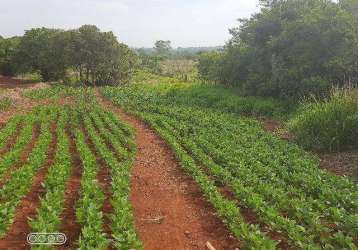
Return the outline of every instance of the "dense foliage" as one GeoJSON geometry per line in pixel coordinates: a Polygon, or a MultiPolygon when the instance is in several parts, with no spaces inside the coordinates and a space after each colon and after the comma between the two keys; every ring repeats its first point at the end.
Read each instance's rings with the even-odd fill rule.
{"type": "Polygon", "coordinates": [[[199,67],[201,75],[204,79],[232,86],[238,86],[245,94],[285,98],[290,97],[297,97],[312,93],[319,95],[326,95],[332,85],[354,84],[358,82],[358,14],[356,1],[342,0],[338,2],[330,0],[277,0],[273,1],[261,1],[262,5],[261,11],[250,18],[240,20],[241,26],[230,30],[232,37],[222,52],[204,53],[201,58],[199,67]]]}
{"type": "Polygon", "coordinates": [[[24,36],[16,38],[0,39],[0,74],[13,75],[17,73],[35,72],[39,72],[45,81],[61,79],[67,81],[74,78],[77,81],[88,84],[91,83],[95,85],[114,85],[126,83],[128,82],[137,60],[135,54],[126,45],[119,43],[112,32],[101,32],[96,26],[88,25],[84,25],[78,29],[66,31],[62,30],[43,28],[37,28],[26,31],[24,36]]]}
{"type": "Polygon", "coordinates": [[[14,75],[16,73],[15,56],[16,49],[19,43],[20,39],[21,38],[15,37],[11,38],[5,39],[4,38],[0,38],[0,73],[1,75],[10,76],[14,75]]]}
{"type": "Polygon", "coordinates": [[[171,93],[165,85],[149,87],[144,84],[122,88],[102,88],[102,94],[118,105],[148,122],[170,146],[186,172],[192,176],[221,219],[226,223],[231,231],[241,241],[243,249],[274,249],[278,248],[319,249],[356,249],[355,241],[357,233],[358,196],[356,183],[321,170],[317,159],[306,153],[296,145],[279,139],[263,130],[257,121],[239,116],[231,113],[201,105],[193,95],[176,95],[175,91],[171,93]],[[247,223],[247,210],[251,216],[255,218],[254,222],[247,223]],[[224,190],[229,190],[230,194],[226,196],[224,190]]]}
{"type": "Polygon", "coordinates": [[[289,123],[290,130],[294,133],[299,144],[300,144],[307,148],[313,149],[334,151],[339,150],[344,150],[354,148],[358,148],[358,90],[343,89],[345,90],[334,90],[329,98],[322,101],[318,101],[310,102],[302,107],[296,116],[289,123]]]}

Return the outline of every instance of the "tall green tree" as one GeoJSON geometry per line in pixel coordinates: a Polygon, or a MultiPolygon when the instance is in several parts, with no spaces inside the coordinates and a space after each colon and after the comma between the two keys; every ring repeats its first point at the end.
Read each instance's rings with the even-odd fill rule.
{"type": "Polygon", "coordinates": [[[172,49],[171,45],[171,41],[167,40],[168,41],[161,40],[159,40],[155,42],[155,48],[156,52],[160,55],[168,55],[172,49]]]}
{"type": "Polygon", "coordinates": [[[220,83],[240,87],[244,93],[251,95],[270,96],[283,98],[298,97],[312,93],[324,96],[332,85],[352,84],[358,82],[358,42],[358,20],[353,7],[357,1],[347,0],[338,3],[328,0],[277,0],[275,1],[261,1],[262,7],[261,12],[254,15],[250,18],[240,20],[240,26],[230,30],[232,37],[227,44],[220,62],[213,60],[212,64],[220,68],[211,67],[221,76],[212,77],[215,82],[219,79],[220,83]]]}
{"type": "Polygon", "coordinates": [[[66,66],[65,56],[63,52],[67,43],[64,36],[65,32],[61,30],[44,28],[35,28],[25,32],[25,35],[21,38],[18,50],[16,54],[17,67],[20,72],[25,72],[38,71],[41,75],[44,81],[55,80],[64,77],[66,66]]]}
{"type": "Polygon", "coordinates": [[[72,66],[79,72],[81,81],[90,84],[105,84],[126,83],[132,73],[132,69],[136,63],[136,56],[126,45],[119,43],[117,39],[112,32],[101,32],[96,26],[90,25],[85,25],[76,30],[70,32],[71,41],[70,43],[69,52],[71,56],[70,61],[72,66]]]}
{"type": "Polygon", "coordinates": [[[17,50],[19,44],[20,38],[18,37],[15,37],[11,38],[6,38],[8,39],[1,38],[0,41],[0,73],[1,75],[12,76],[16,74],[17,69],[15,62],[15,54],[17,50]]]}

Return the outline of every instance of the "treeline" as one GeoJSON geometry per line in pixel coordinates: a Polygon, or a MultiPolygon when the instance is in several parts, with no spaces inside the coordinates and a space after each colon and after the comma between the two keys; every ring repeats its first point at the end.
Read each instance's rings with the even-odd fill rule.
{"type": "Polygon", "coordinates": [[[262,8],[260,12],[247,19],[240,19],[240,27],[229,30],[232,37],[223,50],[206,53],[202,53],[199,62],[199,73],[204,80],[230,86],[238,87],[246,95],[267,96],[285,98],[296,98],[309,94],[326,95],[332,86],[351,85],[357,84],[358,80],[358,0],[342,0],[338,1],[326,0],[260,0],[262,8]]]}
{"type": "Polygon", "coordinates": [[[38,72],[44,81],[57,80],[62,80],[66,82],[70,82],[77,81],[85,84],[104,85],[110,85],[123,84],[128,82],[134,67],[137,62],[137,55],[126,45],[119,42],[112,32],[101,32],[96,26],[90,25],[85,25],[77,29],[65,31],[65,30],[42,28],[37,28],[26,31],[23,37],[16,37],[5,39],[0,37],[0,74],[10,76],[32,72],[38,72]]]}

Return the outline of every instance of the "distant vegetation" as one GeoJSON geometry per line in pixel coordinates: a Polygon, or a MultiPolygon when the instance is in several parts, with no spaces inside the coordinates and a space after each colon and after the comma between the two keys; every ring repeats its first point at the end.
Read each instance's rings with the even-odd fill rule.
{"type": "Polygon", "coordinates": [[[295,98],[310,94],[315,94],[319,96],[328,94],[331,86],[353,85],[358,83],[358,3],[354,0],[327,1],[319,0],[261,0],[262,10],[248,19],[240,19],[240,27],[229,30],[232,37],[223,51],[218,51],[203,53],[199,61],[199,71],[203,79],[229,86],[237,86],[243,94],[261,96],[268,96],[282,98],[295,98]]]}
{"type": "Polygon", "coordinates": [[[206,50],[214,50],[216,47],[210,48],[183,48],[173,49],[171,46],[171,41],[166,41],[160,40],[155,43],[155,47],[151,49],[136,49],[136,53],[138,54],[139,58],[139,66],[140,68],[155,74],[159,74],[164,76],[175,77],[185,82],[197,80],[197,61],[199,57],[199,53],[201,49],[206,50]]]}
{"type": "Polygon", "coordinates": [[[126,45],[119,43],[112,32],[101,32],[96,26],[88,25],[84,25],[78,29],[66,31],[62,30],[42,28],[33,29],[26,31],[24,36],[5,39],[0,39],[0,74],[11,76],[22,73],[35,72],[39,72],[44,81],[63,79],[66,82],[80,82],[88,84],[105,85],[105,84],[112,85],[128,82],[134,67],[137,61],[137,57],[126,45]]]}

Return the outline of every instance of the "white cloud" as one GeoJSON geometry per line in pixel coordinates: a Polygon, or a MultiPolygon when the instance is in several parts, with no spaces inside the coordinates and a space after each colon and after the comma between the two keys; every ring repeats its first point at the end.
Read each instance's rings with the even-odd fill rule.
{"type": "Polygon", "coordinates": [[[170,0],[53,0],[0,0],[0,34],[4,36],[22,35],[24,30],[34,27],[74,28],[86,24],[94,24],[104,30],[112,30],[121,40],[133,47],[152,46],[157,39],[170,39],[175,46],[195,46],[218,45],[223,44],[229,38],[228,29],[236,25],[237,18],[248,17],[258,10],[258,0],[170,0]]]}

